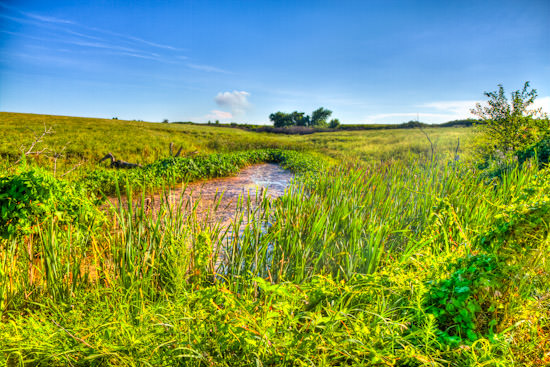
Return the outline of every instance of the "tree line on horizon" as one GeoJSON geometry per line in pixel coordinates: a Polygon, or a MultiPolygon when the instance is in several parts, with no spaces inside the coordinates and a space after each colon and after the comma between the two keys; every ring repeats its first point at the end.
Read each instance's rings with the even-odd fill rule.
{"type": "Polygon", "coordinates": [[[336,118],[329,121],[328,120],[332,114],[332,111],[321,107],[312,112],[311,116],[305,114],[305,112],[301,112],[295,111],[291,113],[286,113],[280,111],[270,114],[269,118],[273,123],[273,127],[301,126],[310,127],[325,127],[336,128],[340,125],[340,121],[336,118]]]}

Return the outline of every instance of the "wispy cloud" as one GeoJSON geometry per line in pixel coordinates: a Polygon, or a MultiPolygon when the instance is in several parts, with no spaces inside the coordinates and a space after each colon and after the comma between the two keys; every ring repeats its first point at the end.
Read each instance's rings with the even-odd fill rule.
{"type": "Polygon", "coordinates": [[[119,34],[120,36],[124,36],[130,40],[142,43],[153,47],[171,50],[178,50],[178,48],[171,46],[149,41],[136,37],[125,35],[119,34]]]}
{"type": "Polygon", "coordinates": [[[104,38],[96,36],[86,34],[79,32],[74,31],[69,29],[63,29],[64,32],[80,37],[91,39],[99,41],[105,41],[104,38]]]}
{"type": "Polygon", "coordinates": [[[173,46],[160,43],[129,35],[80,24],[72,20],[59,18],[40,14],[25,12],[15,7],[0,2],[0,7],[11,11],[12,15],[0,14],[1,17],[20,23],[33,24],[40,27],[45,27],[53,29],[86,38],[98,40],[104,40],[97,34],[101,34],[113,36],[122,42],[168,50],[173,51],[184,51],[173,46]],[[77,28],[82,31],[76,31],[70,28],[77,28]],[[20,15],[18,16],[13,16],[13,13],[20,15]],[[90,31],[92,34],[85,33],[90,31]]]}
{"type": "Polygon", "coordinates": [[[217,95],[214,100],[218,106],[222,107],[226,107],[230,108],[235,115],[240,115],[245,113],[250,107],[250,103],[248,100],[250,93],[243,91],[238,91],[234,90],[233,92],[222,92],[217,95]]]}
{"type": "Polygon", "coordinates": [[[187,66],[192,69],[208,72],[221,73],[223,73],[228,74],[229,72],[225,70],[212,66],[208,65],[196,64],[188,63],[187,66]]]}
{"type": "Polygon", "coordinates": [[[139,52],[135,49],[129,48],[121,46],[98,42],[93,42],[77,40],[64,40],[66,41],[62,41],[62,42],[84,47],[98,48],[112,50],[116,50],[130,52],[139,52]]]}
{"type": "Polygon", "coordinates": [[[75,24],[73,21],[69,20],[46,16],[30,13],[22,12],[20,12],[30,18],[35,19],[39,21],[52,23],[69,24],[75,24]]]}
{"type": "Polygon", "coordinates": [[[456,100],[454,101],[440,101],[425,103],[417,106],[423,108],[429,108],[442,111],[446,111],[451,114],[461,115],[465,118],[471,116],[470,110],[475,107],[475,106],[478,101],[472,100],[456,100]]]}
{"type": "Polygon", "coordinates": [[[216,120],[225,120],[232,119],[233,117],[232,113],[224,111],[216,110],[212,110],[210,113],[205,116],[207,118],[205,119],[216,120]]]}
{"type": "Polygon", "coordinates": [[[196,70],[201,72],[231,74],[229,71],[210,65],[195,63],[186,55],[181,55],[186,50],[171,45],[109,30],[83,24],[70,19],[64,19],[46,14],[40,14],[27,12],[0,1],[0,9],[7,10],[0,13],[0,17],[16,23],[31,25],[43,29],[37,33],[11,33],[4,29],[0,31],[14,36],[27,38],[47,44],[56,43],[63,43],[83,48],[79,50],[75,49],[75,52],[89,52],[137,58],[168,64],[180,65],[191,70],[196,70]]]}
{"type": "Polygon", "coordinates": [[[367,116],[367,120],[370,122],[375,122],[379,120],[391,118],[414,118],[416,121],[417,115],[421,121],[424,117],[437,118],[447,118],[454,115],[439,113],[427,113],[407,112],[402,113],[385,113],[375,114],[367,116]]]}

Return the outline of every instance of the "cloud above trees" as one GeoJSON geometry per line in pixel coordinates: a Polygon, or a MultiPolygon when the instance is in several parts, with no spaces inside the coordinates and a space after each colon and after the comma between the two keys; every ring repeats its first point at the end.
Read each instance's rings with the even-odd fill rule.
{"type": "Polygon", "coordinates": [[[245,113],[250,107],[250,103],[248,100],[249,95],[251,94],[245,91],[239,91],[235,90],[232,92],[221,92],[215,97],[215,101],[218,106],[225,108],[229,108],[233,115],[241,115],[245,113]]]}

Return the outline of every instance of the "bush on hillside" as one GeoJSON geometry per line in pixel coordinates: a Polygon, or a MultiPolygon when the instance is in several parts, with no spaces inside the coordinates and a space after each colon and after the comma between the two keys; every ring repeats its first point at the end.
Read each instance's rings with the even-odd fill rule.
{"type": "Polygon", "coordinates": [[[550,170],[542,170],[530,183],[496,218],[496,222],[486,232],[479,236],[478,247],[482,253],[467,256],[457,261],[450,269],[455,269],[449,277],[433,284],[426,300],[427,311],[433,314],[438,322],[440,338],[447,344],[471,343],[482,337],[491,338],[508,326],[515,315],[515,311],[520,309],[534,296],[541,294],[548,294],[550,279],[550,264],[547,257],[550,250],[550,245],[548,241],[550,217],[550,199],[547,194],[550,190],[550,170]]]}
{"type": "Polygon", "coordinates": [[[518,160],[521,164],[530,159],[536,158],[540,168],[546,165],[550,162],[550,139],[546,138],[530,146],[525,149],[518,152],[518,160]]]}
{"type": "Polygon", "coordinates": [[[541,109],[531,109],[537,96],[537,90],[530,88],[530,82],[526,82],[522,90],[517,90],[511,93],[510,100],[506,97],[503,85],[498,85],[499,90],[483,93],[488,99],[486,107],[478,103],[471,112],[480,118],[479,129],[481,133],[478,140],[478,148],[485,158],[492,157],[496,154],[513,155],[517,152],[537,142],[550,134],[550,126],[547,115],[543,113],[541,109]]]}
{"type": "Polygon", "coordinates": [[[30,168],[9,176],[0,177],[0,236],[6,238],[11,236],[31,234],[37,232],[39,225],[52,220],[61,225],[74,225],[89,226],[99,217],[99,213],[96,209],[92,200],[88,198],[87,193],[81,188],[64,180],[55,178],[52,174],[38,168],[30,168]]]}

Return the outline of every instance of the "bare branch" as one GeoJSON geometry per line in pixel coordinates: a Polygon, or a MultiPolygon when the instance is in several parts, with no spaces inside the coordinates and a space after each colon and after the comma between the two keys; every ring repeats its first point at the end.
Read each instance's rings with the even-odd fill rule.
{"type": "Polygon", "coordinates": [[[63,152],[66,148],[66,144],[65,146],[63,146],[60,152],[54,152],[53,156],[54,158],[54,177],[56,176],[57,166],[57,162],[58,158],[62,157],[63,153],[63,152]]]}
{"type": "Polygon", "coordinates": [[[54,133],[51,126],[48,128],[44,124],[44,131],[39,135],[35,134],[35,140],[31,144],[29,148],[25,150],[24,146],[21,146],[20,148],[22,155],[18,160],[13,163],[10,167],[12,167],[20,163],[23,158],[31,155],[40,155],[45,153],[49,151],[46,147],[38,151],[33,151],[33,150],[37,144],[41,143],[46,135],[50,135],[54,133]]]}
{"type": "Polygon", "coordinates": [[[70,169],[64,173],[61,177],[65,177],[68,174],[73,171],[84,163],[83,159],[82,161],[81,161],[75,165],[70,169]]]}
{"type": "Polygon", "coordinates": [[[94,349],[96,349],[95,348],[83,339],[74,335],[68,330],[63,327],[55,321],[54,320],[50,320],[51,322],[62,330],[69,336],[75,340],[83,344],[89,348],[94,349]]]}
{"type": "Polygon", "coordinates": [[[418,126],[420,130],[426,137],[430,144],[431,150],[431,159],[430,159],[433,163],[434,153],[434,146],[429,136],[425,130],[423,129],[422,125],[419,124],[418,126]]]}

